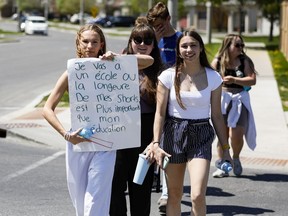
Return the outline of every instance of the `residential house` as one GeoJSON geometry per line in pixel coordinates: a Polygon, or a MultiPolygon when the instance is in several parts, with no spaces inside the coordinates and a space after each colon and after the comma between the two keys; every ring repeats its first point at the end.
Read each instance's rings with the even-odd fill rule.
{"type": "MultiPolygon", "coordinates": [[[[236,0],[223,1],[222,5],[217,7],[212,5],[212,24],[211,22],[212,29],[216,29],[219,31],[227,32],[228,33],[239,32],[241,27],[241,31],[247,34],[252,33],[256,34],[269,35],[269,27],[270,23],[263,16],[262,18],[262,13],[255,1],[246,1],[244,5],[240,5],[240,3],[236,0]]],[[[206,29],[206,11],[207,9],[205,3],[199,3],[195,0],[185,0],[185,6],[189,9],[189,13],[187,15],[187,27],[193,26],[195,28],[201,31],[206,29]]],[[[279,35],[279,27],[276,22],[275,26],[274,35],[279,35]]]]}

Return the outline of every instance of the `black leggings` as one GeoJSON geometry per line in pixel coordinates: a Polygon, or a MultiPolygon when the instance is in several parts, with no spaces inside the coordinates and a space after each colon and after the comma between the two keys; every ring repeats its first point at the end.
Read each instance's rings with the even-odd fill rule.
{"type": "MultiPolygon", "coordinates": [[[[110,216],[126,216],[127,214],[126,194],[127,186],[128,184],[128,192],[130,203],[130,210],[131,216],[150,216],[151,198],[151,193],[153,181],[154,173],[154,164],[151,165],[146,176],[144,181],[142,185],[140,185],[133,183],[133,179],[138,159],[139,154],[143,152],[147,146],[152,141],[153,137],[153,131],[154,113],[152,114],[141,114],[141,147],[136,148],[124,149],[118,150],[117,152],[114,175],[113,179],[112,188],[112,192],[110,208],[110,216]]],[[[129,137],[127,137],[127,142],[129,142],[129,137]]]]}

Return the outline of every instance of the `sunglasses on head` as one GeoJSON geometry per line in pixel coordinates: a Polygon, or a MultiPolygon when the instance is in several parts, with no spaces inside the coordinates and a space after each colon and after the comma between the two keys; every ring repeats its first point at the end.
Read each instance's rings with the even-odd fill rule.
{"type": "Polygon", "coordinates": [[[145,45],[151,45],[153,43],[153,39],[151,38],[146,38],[138,37],[134,37],[133,40],[135,43],[135,44],[139,45],[142,44],[143,41],[145,45]]]}
{"type": "Polygon", "coordinates": [[[239,47],[244,48],[245,45],[242,43],[238,43],[234,45],[236,48],[241,48],[239,47]]]}

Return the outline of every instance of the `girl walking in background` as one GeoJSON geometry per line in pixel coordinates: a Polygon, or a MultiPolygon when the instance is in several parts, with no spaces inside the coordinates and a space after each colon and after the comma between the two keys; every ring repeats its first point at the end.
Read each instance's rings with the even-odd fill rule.
{"type": "MultiPolygon", "coordinates": [[[[240,160],[240,154],[242,150],[244,141],[243,137],[245,136],[248,145],[253,151],[256,146],[256,131],[254,119],[250,101],[249,91],[252,85],[256,85],[256,71],[253,62],[245,53],[243,49],[245,45],[242,37],[234,34],[229,34],[224,39],[216,57],[212,62],[212,67],[220,73],[223,78],[222,103],[222,111],[225,121],[227,133],[229,134],[233,153],[233,158],[234,166],[233,171],[236,176],[241,176],[243,169],[240,160]]],[[[230,174],[218,169],[213,173],[213,177],[226,177],[230,174]]],[[[217,150],[219,158],[222,158],[223,152],[218,142],[217,150]]]]}

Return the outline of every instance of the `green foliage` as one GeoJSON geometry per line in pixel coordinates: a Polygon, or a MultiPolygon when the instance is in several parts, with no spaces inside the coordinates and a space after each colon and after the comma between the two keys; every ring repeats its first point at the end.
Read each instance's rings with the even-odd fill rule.
{"type": "Polygon", "coordinates": [[[219,48],[220,48],[221,44],[219,43],[209,43],[211,44],[206,44],[205,47],[207,56],[210,63],[212,62],[212,61],[215,57],[219,48]]]}
{"type": "MultiPolygon", "coordinates": [[[[61,14],[70,14],[79,13],[80,9],[80,0],[56,0],[56,6],[58,10],[61,14]]],[[[91,9],[94,5],[95,7],[95,0],[83,0],[84,2],[84,12],[85,12],[89,14],[91,13],[91,9]]]]}
{"type": "Polygon", "coordinates": [[[274,40],[273,41],[269,41],[269,37],[265,36],[261,36],[249,37],[243,36],[244,41],[247,42],[260,42],[265,44],[267,50],[275,50],[279,49],[279,45],[280,41],[279,40],[279,36],[274,37],[274,40]]]}
{"type": "Polygon", "coordinates": [[[273,50],[275,51],[270,51],[268,52],[271,60],[274,73],[278,86],[279,91],[282,103],[283,109],[284,111],[288,111],[288,63],[283,54],[283,53],[278,50],[273,50]]]}
{"type": "Polygon", "coordinates": [[[28,12],[35,11],[43,11],[43,7],[41,3],[41,0],[17,0],[19,8],[20,11],[24,11],[28,12]]]}
{"type": "Polygon", "coordinates": [[[263,14],[263,16],[269,19],[269,20],[273,17],[274,20],[278,20],[279,18],[280,10],[281,0],[256,0],[257,4],[259,5],[262,10],[263,14]]]}
{"type": "Polygon", "coordinates": [[[61,14],[73,14],[79,12],[80,8],[80,4],[79,0],[68,0],[70,1],[64,0],[56,0],[56,6],[58,10],[61,14]]]}
{"type": "Polygon", "coordinates": [[[7,4],[7,1],[5,0],[0,0],[0,9],[7,4]]]}
{"type": "Polygon", "coordinates": [[[126,4],[131,6],[132,14],[133,15],[137,15],[144,14],[144,11],[148,11],[148,5],[147,1],[133,0],[125,0],[126,4]]]}
{"type": "MultiPolygon", "coordinates": [[[[69,95],[67,91],[66,91],[62,97],[58,105],[58,107],[68,107],[69,105],[69,95]]],[[[48,96],[45,96],[42,100],[37,106],[38,107],[43,107],[45,104],[47,100],[50,95],[46,95],[48,96]]]]}

